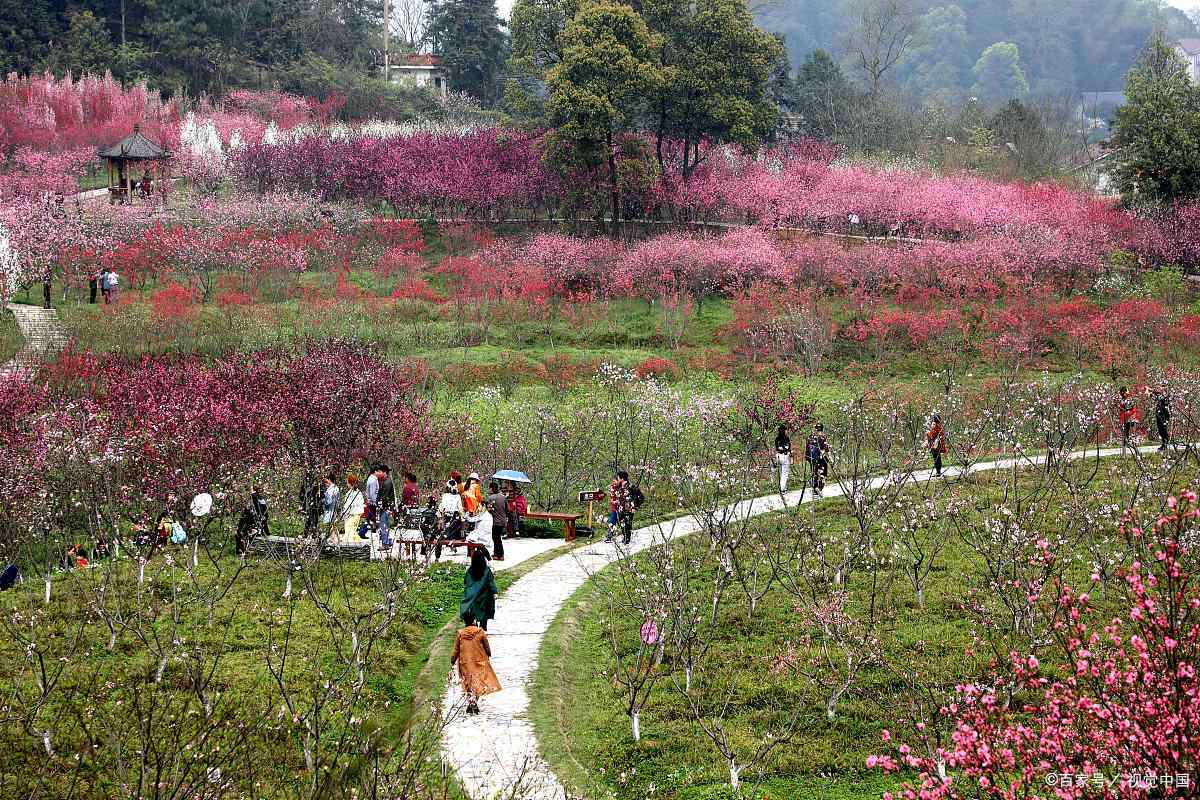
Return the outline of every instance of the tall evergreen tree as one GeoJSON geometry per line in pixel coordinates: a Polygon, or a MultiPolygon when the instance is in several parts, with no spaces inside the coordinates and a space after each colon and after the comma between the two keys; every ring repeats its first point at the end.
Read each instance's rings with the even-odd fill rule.
{"type": "Polygon", "coordinates": [[[434,5],[428,34],[435,52],[440,56],[452,90],[466,92],[488,107],[496,104],[502,91],[501,77],[508,48],[507,38],[496,11],[494,0],[438,0],[434,5]]]}
{"type": "Polygon", "coordinates": [[[997,42],[987,48],[983,53],[973,69],[976,80],[971,92],[985,105],[990,106],[1014,98],[1022,98],[1028,94],[1029,86],[1021,65],[1019,48],[1014,44],[1006,42],[997,42]]]}
{"type": "Polygon", "coordinates": [[[908,59],[907,85],[917,93],[928,95],[945,102],[952,102],[961,98],[971,80],[967,15],[960,6],[951,4],[932,8],[922,18],[919,42],[908,59]]]}
{"type": "Polygon", "coordinates": [[[1117,147],[1115,175],[1117,186],[1128,203],[1169,203],[1179,198],[1200,197],[1200,87],[1190,79],[1184,62],[1161,35],[1155,35],[1126,79],[1126,104],[1117,109],[1114,130],[1114,143],[1117,147]]]}
{"type": "Polygon", "coordinates": [[[24,73],[36,70],[44,64],[48,43],[58,38],[61,30],[47,0],[0,0],[0,75],[13,71],[24,73]]]}

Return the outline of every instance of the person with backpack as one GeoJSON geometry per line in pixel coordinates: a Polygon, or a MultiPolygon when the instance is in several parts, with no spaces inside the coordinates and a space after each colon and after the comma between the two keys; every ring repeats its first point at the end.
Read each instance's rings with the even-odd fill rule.
{"type": "Polygon", "coordinates": [[[805,457],[811,469],[813,490],[816,497],[821,497],[828,474],[828,462],[831,449],[829,445],[821,422],[816,422],[813,432],[807,439],[805,457]]]}
{"type": "Polygon", "coordinates": [[[935,473],[935,477],[942,477],[942,457],[947,451],[945,431],[940,415],[935,413],[932,418],[932,424],[926,434],[927,446],[932,456],[935,473]]]}
{"type": "MultiPolygon", "coordinates": [[[[609,490],[610,501],[609,530],[606,542],[610,543],[614,542],[617,529],[621,531],[623,544],[628,545],[631,540],[633,519],[636,508],[628,473],[624,471],[618,471],[614,477],[609,490]]],[[[636,494],[643,499],[640,490],[636,494]]]]}
{"type": "Polygon", "coordinates": [[[791,460],[791,442],[786,430],[786,426],[781,424],[774,442],[775,458],[779,471],[779,489],[781,494],[786,493],[789,480],[791,460]]]}

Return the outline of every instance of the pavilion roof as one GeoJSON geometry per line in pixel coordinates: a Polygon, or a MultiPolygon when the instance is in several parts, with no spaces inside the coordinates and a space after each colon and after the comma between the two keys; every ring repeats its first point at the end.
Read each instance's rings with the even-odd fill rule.
{"type": "Polygon", "coordinates": [[[100,150],[99,155],[104,158],[131,160],[149,160],[170,158],[170,153],[159,145],[146,137],[140,132],[140,125],[135,125],[134,132],[129,136],[109,148],[100,150]]]}

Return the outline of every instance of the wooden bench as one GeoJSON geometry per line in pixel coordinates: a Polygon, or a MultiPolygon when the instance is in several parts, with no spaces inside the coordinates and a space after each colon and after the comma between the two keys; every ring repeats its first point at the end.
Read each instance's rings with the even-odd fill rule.
{"type": "Polygon", "coordinates": [[[468,559],[472,556],[476,549],[486,549],[482,544],[461,539],[405,539],[394,536],[394,540],[398,546],[398,552],[403,553],[406,548],[409,556],[415,560],[418,546],[426,550],[433,549],[435,553],[439,548],[448,548],[452,551],[460,547],[466,547],[468,559]]]}
{"type": "Polygon", "coordinates": [[[576,523],[584,515],[567,513],[547,512],[529,511],[522,515],[522,518],[552,521],[564,523],[565,533],[565,540],[572,543],[576,538],[576,523]]]}

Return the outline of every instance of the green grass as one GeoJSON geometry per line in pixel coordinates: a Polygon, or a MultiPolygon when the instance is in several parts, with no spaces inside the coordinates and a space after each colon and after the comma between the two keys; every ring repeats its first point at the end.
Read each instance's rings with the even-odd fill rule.
{"type": "Polygon", "coordinates": [[[0,364],[5,363],[13,358],[24,345],[24,339],[13,315],[5,311],[0,313],[0,364]]]}
{"type": "MultiPolygon", "coordinates": [[[[174,716],[159,721],[155,736],[184,738],[194,731],[195,695],[189,690],[192,658],[224,652],[212,671],[211,691],[244,726],[229,739],[225,730],[214,734],[215,742],[229,748],[241,741],[265,767],[259,773],[272,797],[287,796],[286,785],[304,769],[293,726],[276,724],[281,699],[266,662],[272,643],[279,644],[285,608],[294,613],[285,682],[302,707],[312,680],[353,681],[334,654],[341,643],[311,599],[296,585],[297,600],[283,601],[284,572],[270,562],[253,558],[216,602],[211,618],[193,586],[218,583],[218,573],[233,575],[239,562],[230,555],[199,566],[195,585],[176,569],[185,600],[180,602],[179,644],[174,650],[160,684],[154,678],[158,662],[136,631],[154,631],[168,643],[172,639],[169,556],[178,563],[189,551],[174,551],[155,557],[148,568],[146,585],[138,591],[136,564],[124,560],[56,576],[51,606],[41,609],[41,582],[35,579],[1,597],[8,626],[30,613],[38,621],[34,638],[54,662],[61,656],[65,669],[48,703],[33,716],[36,723],[53,725],[56,750],[88,754],[70,769],[43,756],[42,743],[19,725],[5,725],[0,733],[0,784],[23,795],[36,786],[43,796],[68,796],[68,782],[79,778],[95,798],[116,793],[115,741],[127,750],[138,748],[137,708],[158,704],[174,716]],[[106,598],[110,609],[120,608],[134,623],[121,629],[114,649],[107,650],[108,629],[91,609],[106,598]],[[103,578],[116,581],[105,595],[97,589],[103,578]]],[[[400,614],[366,658],[366,682],[358,701],[328,729],[333,736],[351,714],[363,720],[363,730],[380,729],[387,746],[398,744],[403,730],[420,719],[421,709],[412,703],[420,672],[435,636],[457,612],[464,568],[441,563],[399,592],[400,614]]],[[[381,563],[321,562],[311,577],[338,615],[364,612],[380,602],[381,563]]],[[[0,689],[6,697],[29,697],[37,683],[21,645],[9,635],[0,638],[0,689]]],[[[355,774],[357,757],[353,752],[337,757],[332,774],[355,774]]]]}
{"type": "MultiPolygon", "coordinates": [[[[566,785],[583,791],[588,798],[702,800],[730,797],[725,763],[695,721],[682,694],[682,670],[667,653],[657,687],[642,714],[642,741],[634,742],[624,710],[624,694],[611,678],[610,622],[606,593],[613,567],[588,582],[562,610],[544,640],[530,691],[531,716],[542,752],[566,785]]],[[[726,689],[732,692],[733,706],[723,724],[743,749],[752,749],[774,719],[794,708],[802,710],[796,736],[770,756],[761,774],[743,774],[747,798],[868,800],[897,787],[897,780],[865,766],[866,756],[883,751],[880,731],[903,729],[902,694],[895,674],[878,667],[865,670],[856,688],[841,701],[835,721],[826,722],[821,694],[797,675],[771,673],[771,659],[792,643],[799,643],[807,630],[795,596],[775,586],[752,617],[744,594],[736,583],[726,591],[708,671],[697,677],[696,691],[711,710],[726,689]]],[[[952,537],[928,581],[923,608],[902,576],[895,582],[883,636],[888,659],[926,672],[947,687],[983,671],[982,648],[966,656],[972,644],[972,622],[962,607],[976,555],[962,541],[952,537]],[[918,642],[927,643],[921,656],[913,651],[918,642]]],[[[1090,509],[1107,502],[1127,503],[1137,479],[1127,464],[1111,461],[1102,465],[1098,488],[1087,500],[1090,509]]],[[[826,535],[852,526],[844,500],[830,499],[819,505],[813,518],[826,535]]],[[[1042,498],[1031,528],[1049,534],[1062,530],[1061,491],[1042,498]]],[[[993,475],[975,477],[961,489],[984,509],[1001,499],[993,475]]],[[[628,613],[615,622],[618,639],[628,654],[635,650],[640,620],[628,613]]],[[[716,566],[706,542],[696,537],[681,544],[701,565],[700,574],[711,575],[716,566]]],[[[1165,493],[1195,478],[1190,467],[1171,482],[1158,481],[1144,502],[1150,507],[1165,493]]],[[[864,577],[851,584],[853,613],[865,614],[864,577]]],[[[773,542],[791,534],[781,518],[761,520],[773,542]]],[[[1067,580],[1087,582],[1087,559],[1071,562],[1066,571],[1067,580]]],[[[1111,598],[1099,602],[1099,617],[1108,618],[1115,609],[1111,598]]],[[[651,571],[650,560],[640,557],[642,568],[651,571]]],[[[1069,546],[1063,556],[1084,554],[1069,546]]]]}

